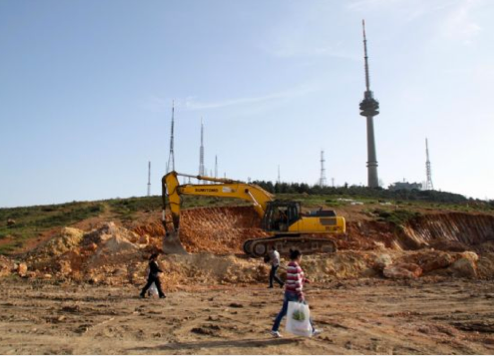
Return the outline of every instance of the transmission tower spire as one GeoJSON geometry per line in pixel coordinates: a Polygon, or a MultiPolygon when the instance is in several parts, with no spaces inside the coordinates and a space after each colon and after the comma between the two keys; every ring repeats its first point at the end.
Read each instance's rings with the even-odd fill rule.
{"type": "Polygon", "coordinates": [[[147,193],[148,198],[151,194],[151,161],[149,161],[148,164],[148,175],[147,192],[147,193]]]}
{"type": "Polygon", "coordinates": [[[203,120],[201,117],[201,135],[200,154],[199,174],[200,175],[204,176],[205,175],[204,158],[204,131],[203,120]]]}
{"type": "Polygon", "coordinates": [[[215,172],[214,177],[217,178],[218,178],[218,159],[216,154],[215,157],[215,172]]]}
{"type": "Polygon", "coordinates": [[[426,174],[427,178],[426,183],[425,190],[434,190],[432,179],[431,166],[431,161],[430,163],[428,144],[428,140],[426,137],[426,174]]]}
{"type": "Polygon", "coordinates": [[[368,58],[366,33],[365,30],[365,20],[362,20],[363,32],[364,55],[366,91],[364,93],[364,98],[360,105],[361,114],[359,115],[366,117],[367,125],[367,144],[368,158],[367,162],[368,174],[368,187],[375,188],[379,186],[377,168],[378,166],[375,141],[373,120],[374,116],[379,115],[379,102],[373,98],[373,93],[370,89],[370,80],[368,58]]]}
{"type": "Polygon", "coordinates": [[[175,171],[174,147],[174,101],[172,101],[172,109],[171,128],[170,145],[169,158],[167,164],[166,173],[170,172],[170,170],[175,171]]]}
{"type": "Polygon", "coordinates": [[[280,165],[278,165],[278,172],[277,183],[280,184],[281,182],[280,169],[280,165]]]}
{"type": "Polygon", "coordinates": [[[324,150],[321,150],[321,160],[320,158],[321,167],[319,185],[322,187],[326,186],[327,184],[325,169],[324,162],[325,164],[324,154],[324,150]]]}

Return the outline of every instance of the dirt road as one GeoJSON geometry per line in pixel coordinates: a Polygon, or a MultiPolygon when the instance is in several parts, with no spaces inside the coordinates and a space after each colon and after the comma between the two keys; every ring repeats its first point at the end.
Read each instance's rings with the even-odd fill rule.
{"type": "Polygon", "coordinates": [[[136,298],[138,291],[135,287],[128,286],[121,288],[84,285],[53,285],[44,283],[2,282],[0,309],[0,354],[61,354],[128,354],[333,354],[492,354],[494,350],[494,283],[464,280],[425,280],[406,282],[396,282],[374,279],[360,279],[308,287],[308,297],[316,324],[325,331],[320,336],[310,339],[286,335],[281,339],[273,339],[267,333],[281,305],[282,293],[279,289],[267,290],[264,285],[233,287],[196,288],[170,293],[166,300],[136,298]]]}

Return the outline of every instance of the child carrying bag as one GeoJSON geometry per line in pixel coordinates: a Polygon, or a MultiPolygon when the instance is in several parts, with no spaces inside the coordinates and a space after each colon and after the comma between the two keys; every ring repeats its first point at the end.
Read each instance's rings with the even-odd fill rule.
{"type": "Polygon", "coordinates": [[[310,316],[309,305],[302,303],[289,301],[288,305],[287,320],[285,331],[295,335],[302,336],[312,336],[312,326],[310,320],[310,316]]]}

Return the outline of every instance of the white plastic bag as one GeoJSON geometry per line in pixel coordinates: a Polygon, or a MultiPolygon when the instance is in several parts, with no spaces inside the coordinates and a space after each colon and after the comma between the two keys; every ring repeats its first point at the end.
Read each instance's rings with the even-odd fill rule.
{"type": "Polygon", "coordinates": [[[152,297],[158,297],[158,291],[156,286],[153,282],[148,290],[149,295],[152,297]]]}
{"type": "Polygon", "coordinates": [[[303,303],[295,302],[288,302],[287,321],[285,331],[300,336],[312,336],[312,327],[310,321],[310,315],[309,306],[303,303]]]}

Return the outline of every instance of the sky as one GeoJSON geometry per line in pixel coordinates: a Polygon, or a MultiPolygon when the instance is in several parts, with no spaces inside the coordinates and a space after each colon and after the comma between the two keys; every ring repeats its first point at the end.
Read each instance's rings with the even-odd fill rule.
{"type": "Polygon", "coordinates": [[[316,184],[320,176],[320,151],[324,150],[327,181],[337,184],[367,184],[366,119],[358,114],[365,87],[361,20],[366,19],[371,88],[380,104],[380,114],[374,118],[379,178],[385,187],[396,181],[423,182],[426,178],[425,138],[428,137],[434,188],[483,199],[494,199],[492,86],[494,82],[494,1],[490,0],[207,0],[104,0],[1,0],[0,11],[0,208],[146,195],[148,160],[152,163],[151,194],[161,194],[160,181],[165,172],[169,153],[171,106],[175,99],[175,159],[177,172],[197,174],[199,167],[200,121],[204,121],[205,165],[208,172],[214,171],[214,161],[217,154],[219,175],[241,180],[277,180],[279,166],[282,181],[316,184]]]}

